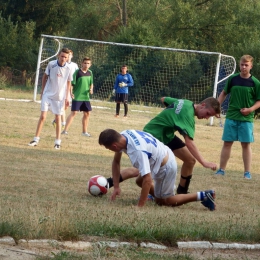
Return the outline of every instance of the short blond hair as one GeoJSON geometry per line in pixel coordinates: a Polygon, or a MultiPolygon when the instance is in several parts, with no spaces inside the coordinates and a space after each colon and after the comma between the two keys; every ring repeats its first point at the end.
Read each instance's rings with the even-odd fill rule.
{"type": "Polygon", "coordinates": [[[247,55],[243,55],[240,59],[240,63],[241,61],[244,62],[251,62],[253,65],[253,61],[254,59],[251,55],[245,54],[247,55]]]}

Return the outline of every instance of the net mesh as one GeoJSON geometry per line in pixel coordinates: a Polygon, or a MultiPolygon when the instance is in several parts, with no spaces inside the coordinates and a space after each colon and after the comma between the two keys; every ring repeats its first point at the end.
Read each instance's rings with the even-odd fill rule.
{"type": "Polygon", "coordinates": [[[62,47],[66,47],[74,51],[74,56],[72,61],[77,63],[79,68],[84,57],[90,57],[92,61],[91,69],[94,76],[94,90],[93,99],[109,101],[115,101],[112,92],[116,76],[120,71],[121,66],[125,63],[128,67],[128,72],[132,75],[134,82],[134,86],[129,88],[129,103],[148,105],[159,105],[161,96],[167,96],[188,99],[196,103],[198,103],[207,97],[214,95],[215,78],[218,77],[219,84],[235,71],[235,61],[233,57],[224,55],[217,53],[203,52],[146,46],[102,42],[61,37],[43,36],[43,44],[39,54],[40,54],[39,76],[36,83],[37,93],[39,93],[41,88],[41,79],[47,65],[50,60],[56,59],[57,54],[62,47]],[[218,60],[220,56],[219,69],[217,73],[218,60]]]}

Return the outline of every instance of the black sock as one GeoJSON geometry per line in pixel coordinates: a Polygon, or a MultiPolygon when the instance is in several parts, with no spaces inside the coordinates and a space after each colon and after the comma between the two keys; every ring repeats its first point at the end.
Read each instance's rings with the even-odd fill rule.
{"type": "Polygon", "coordinates": [[[179,184],[179,185],[177,189],[177,194],[187,194],[188,192],[188,188],[184,187],[183,187],[179,184]]]}
{"type": "MultiPolygon", "coordinates": [[[[107,180],[109,184],[109,188],[112,188],[114,185],[112,177],[108,177],[110,178],[107,178],[107,180]]],[[[123,180],[122,176],[121,175],[120,173],[120,177],[119,182],[120,184],[123,180]]]]}

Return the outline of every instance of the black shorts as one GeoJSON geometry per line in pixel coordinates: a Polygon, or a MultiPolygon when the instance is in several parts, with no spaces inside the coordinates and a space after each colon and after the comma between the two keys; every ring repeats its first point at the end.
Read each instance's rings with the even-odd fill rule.
{"type": "Polygon", "coordinates": [[[175,150],[182,148],[186,146],[184,142],[178,137],[175,135],[173,139],[168,143],[166,144],[172,151],[175,150]]]}
{"type": "Polygon", "coordinates": [[[120,103],[118,102],[127,103],[128,101],[128,93],[116,93],[115,96],[115,102],[120,103]]]}
{"type": "Polygon", "coordinates": [[[90,101],[74,101],[73,99],[71,107],[71,111],[83,111],[85,112],[92,111],[92,107],[91,106],[90,101]]]}

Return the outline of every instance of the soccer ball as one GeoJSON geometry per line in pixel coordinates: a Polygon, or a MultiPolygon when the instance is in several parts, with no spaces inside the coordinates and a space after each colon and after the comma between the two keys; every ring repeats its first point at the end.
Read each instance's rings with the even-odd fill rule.
{"type": "Polygon", "coordinates": [[[109,184],[106,178],[100,175],[96,175],[92,177],[91,177],[87,184],[87,189],[90,194],[94,196],[100,196],[106,194],[109,188],[109,184]]]}

